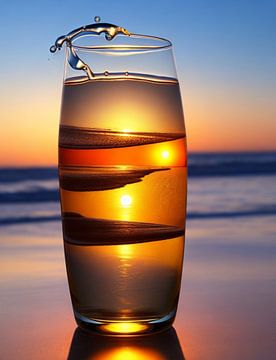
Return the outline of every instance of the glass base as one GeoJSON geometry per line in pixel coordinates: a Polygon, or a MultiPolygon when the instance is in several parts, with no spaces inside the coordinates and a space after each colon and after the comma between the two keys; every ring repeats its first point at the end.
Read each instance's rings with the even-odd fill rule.
{"type": "Polygon", "coordinates": [[[167,329],[172,326],[175,317],[176,311],[173,311],[167,315],[163,317],[158,319],[144,320],[113,321],[99,320],[91,319],[87,318],[75,311],[74,313],[76,321],[80,328],[100,334],[112,336],[134,336],[159,332],[167,329]]]}

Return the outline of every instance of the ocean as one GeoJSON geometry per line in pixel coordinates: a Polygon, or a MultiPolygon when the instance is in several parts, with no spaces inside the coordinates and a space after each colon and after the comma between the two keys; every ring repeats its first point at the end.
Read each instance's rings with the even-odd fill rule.
{"type": "MultiPolygon", "coordinates": [[[[174,325],[185,359],[191,360],[206,359],[242,359],[247,360],[274,359],[275,351],[276,317],[275,309],[276,287],[276,153],[261,153],[209,154],[189,154],[188,183],[188,205],[185,255],[180,298],[176,320],[174,325]]],[[[70,352],[71,341],[75,345],[74,334],[75,328],[66,277],[60,215],[57,168],[1,168],[0,176],[0,316],[2,331],[1,335],[0,358],[44,359],[52,350],[52,358],[65,360],[70,352]]],[[[154,347],[159,357],[164,357],[163,347],[154,347]]],[[[92,358],[97,348],[92,341],[90,352],[92,358]]],[[[144,349],[138,341],[134,350],[144,349]]],[[[169,359],[184,359],[173,355],[169,359]]]]}
{"type": "MultiPolygon", "coordinates": [[[[276,215],[276,152],[265,152],[263,153],[196,153],[189,155],[188,178],[188,204],[187,219],[208,219],[276,215]]],[[[24,223],[37,223],[61,220],[60,216],[57,169],[53,167],[13,168],[0,168],[0,226],[24,223]]]]}

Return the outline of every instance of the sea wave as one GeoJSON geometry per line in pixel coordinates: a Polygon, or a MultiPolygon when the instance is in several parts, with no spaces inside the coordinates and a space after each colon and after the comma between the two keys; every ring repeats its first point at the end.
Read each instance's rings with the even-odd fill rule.
{"type": "Polygon", "coordinates": [[[6,167],[4,168],[0,168],[0,184],[7,183],[11,184],[30,180],[35,181],[55,180],[58,178],[58,174],[57,167],[36,167],[24,168],[14,167],[16,168],[10,167],[6,167]]]}
{"type": "MultiPolygon", "coordinates": [[[[207,219],[205,220],[211,219],[244,217],[267,216],[276,215],[276,203],[275,205],[263,206],[259,206],[254,208],[248,209],[231,211],[211,212],[189,212],[188,210],[187,217],[188,220],[207,219]]],[[[42,214],[29,214],[18,216],[9,216],[0,218],[0,226],[31,223],[49,222],[56,221],[61,221],[61,217],[59,213],[53,212],[54,213],[44,215],[42,214]]]]}
{"type": "Polygon", "coordinates": [[[265,152],[263,153],[219,153],[213,154],[203,153],[191,154],[188,161],[189,177],[203,177],[224,176],[259,175],[265,175],[276,174],[276,152],[265,152]]]}
{"type": "MultiPolygon", "coordinates": [[[[205,219],[276,215],[276,191],[275,187],[276,177],[276,153],[259,153],[239,154],[191,154],[189,158],[188,219],[205,219]]],[[[58,174],[56,168],[0,168],[0,225],[54,221],[60,221],[59,210],[58,174]]],[[[135,173],[133,179],[119,179],[122,187],[125,183],[139,181],[142,176],[151,176],[152,169],[145,173],[145,168],[135,173]]]]}
{"type": "Polygon", "coordinates": [[[58,189],[51,190],[43,189],[35,189],[31,191],[25,191],[1,192],[0,195],[0,204],[8,204],[13,203],[11,204],[22,203],[26,203],[49,202],[55,202],[59,201],[59,194],[58,189]]]}
{"type": "MultiPolygon", "coordinates": [[[[255,153],[249,152],[251,153],[189,153],[188,168],[189,177],[201,177],[224,176],[258,175],[276,174],[276,152],[267,152],[255,153]]],[[[15,168],[10,167],[6,168],[0,168],[0,193],[1,191],[1,185],[5,184],[12,187],[16,183],[23,182],[27,183],[37,181],[41,186],[41,182],[53,180],[57,181],[58,177],[58,172],[56,167],[43,167],[15,168]]]]}

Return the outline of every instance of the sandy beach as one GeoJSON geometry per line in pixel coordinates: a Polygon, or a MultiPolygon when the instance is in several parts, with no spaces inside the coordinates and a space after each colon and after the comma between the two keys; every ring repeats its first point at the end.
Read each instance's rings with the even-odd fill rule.
{"type": "MultiPolygon", "coordinates": [[[[109,359],[107,350],[112,346],[118,350],[125,346],[134,351],[152,351],[171,360],[181,360],[184,353],[186,359],[192,360],[203,359],[271,359],[275,345],[274,340],[275,322],[274,302],[275,296],[275,265],[276,257],[275,238],[276,228],[274,216],[241,218],[237,219],[190,220],[188,224],[185,261],[180,301],[175,326],[178,341],[174,337],[171,354],[157,341],[151,341],[151,346],[134,340],[130,347],[123,339],[117,346],[112,339],[108,339],[105,347],[100,345],[97,337],[91,339],[90,346],[83,336],[73,337],[76,327],[73,317],[67,285],[63,255],[61,228],[59,222],[51,222],[32,225],[9,225],[1,228],[1,273],[0,277],[1,295],[1,345],[0,356],[4,359],[18,358],[23,359],[75,359],[74,355],[76,347],[85,342],[85,356],[78,358],[83,360],[88,353],[92,357],[106,351],[106,359],[109,359]],[[179,354],[179,342],[182,349],[179,354]]],[[[170,344],[171,334],[160,342],[170,344]]]]}

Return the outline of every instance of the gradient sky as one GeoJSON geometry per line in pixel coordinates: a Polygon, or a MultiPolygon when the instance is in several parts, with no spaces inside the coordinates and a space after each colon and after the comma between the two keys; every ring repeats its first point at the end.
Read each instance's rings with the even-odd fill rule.
{"type": "Polygon", "coordinates": [[[190,151],[209,151],[276,150],[276,2],[272,0],[242,0],[222,1],[218,0],[124,1],[56,1],[11,1],[1,3],[0,25],[1,35],[1,54],[0,83],[1,102],[0,165],[55,165],[57,160],[57,140],[63,69],[63,52],[53,56],[47,51],[58,36],[84,24],[91,23],[95,15],[100,15],[103,21],[114,23],[125,27],[132,32],[142,33],[166,37],[173,41],[179,79],[181,86],[188,137],[188,146],[190,151]]]}

